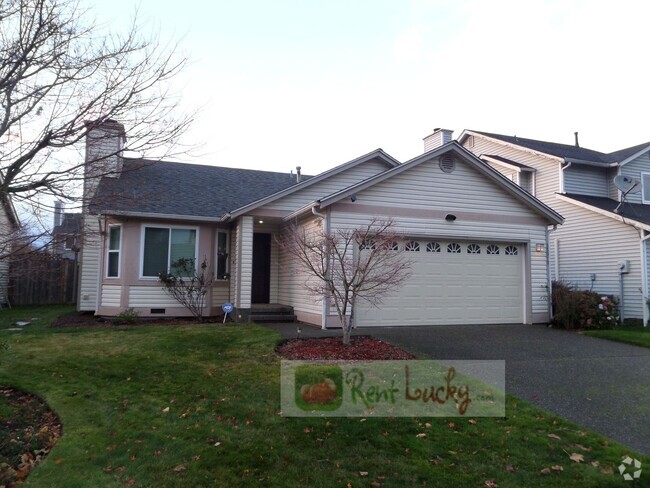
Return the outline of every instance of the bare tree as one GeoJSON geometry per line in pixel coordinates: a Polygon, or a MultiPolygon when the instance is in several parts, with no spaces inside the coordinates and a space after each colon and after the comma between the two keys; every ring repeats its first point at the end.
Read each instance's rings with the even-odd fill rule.
{"type": "Polygon", "coordinates": [[[330,299],[334,304],[343,329],[343,343],[349,346],[355,306],[360,301],[377,306],[388,292],[396,288],[410,276],[410,263],[399,250],[398,237],[394,231],[394,221],[374,218],[365,226],[354,229],[339,229],[332,231],[310,228],[306,226],[294,225],[278,239],[279,247],[295,259],[299,267],[310,276],[304,283],[305,288],[315,296],[330,299]]]}
{"type": "Polygon", "coordinates": [[[172,263],[170,273],[159,273],[159,280],[162,284],[166,293],[188,309],[199,322],[203,322],[203,316],[207,292],[212,286],[213,281],[212,276],[212,272],[208,264],[207,258],[204,258],[197,270],[194,258],[180,258],[172,263]]]}
{"type": "MultiPolygon", "coordinates": [[[[141,32],[146,31],[138,22],[136,16],[128,29],[122,34],[111,32],[108,27],[95,24],[75,0],[5,0],[0,3],[0,173],[0,198],[11,195],[14,201],[37,205],[46,197],[64,198],[68,201],[80,198],[79,185],[83,181],[85,164],[94,162],[78,156],[79,144],[89,133],[107,121],[116,120],[124,124],[127,145],[114,151],[134,151],[138,153],[157,151],[160,156],[169,156],[193,118],[193,113],[183,113],[178,109],[179,97],[170,92],[170,82],[185,65],[186,59],[178,55],[176,46],[161,44],[157,37],[142,37],[141,32]]],[[[102,159],[116,155],[103,154],[102,159]]]]}

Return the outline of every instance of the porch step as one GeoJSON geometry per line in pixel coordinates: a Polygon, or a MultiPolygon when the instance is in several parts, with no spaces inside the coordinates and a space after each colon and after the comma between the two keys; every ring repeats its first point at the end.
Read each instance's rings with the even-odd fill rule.
{"type": "Polygon", "coordinates": [[[294,313],[293,307],[276,304],[256,304],[252,306],[250,317],[251,322],[296,322],[296,316],[294,313]]]}

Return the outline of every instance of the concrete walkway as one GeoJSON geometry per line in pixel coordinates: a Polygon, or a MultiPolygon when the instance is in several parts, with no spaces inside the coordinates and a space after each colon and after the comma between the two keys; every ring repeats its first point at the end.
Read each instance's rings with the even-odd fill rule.
{"type": "MultiPolygon", "coordinates": [[[[650,349],[588,337],[576,333],[553,329],[543,326],[503,325],[469,326],[393,327],[354,330],[355,335],[366,334],[403,346],[407,350],[420,352],[437,359],[506,359],[506,388],[508,392],[583,426],[601,433],[646,455],[650,454],[650,349]]],[[[307,325],[301,325],[301,337],[340,336],[340,330],[326,331],[307,325]]],[[[290,338],[296,337],[296,324],[276,324],[268,326],[290,338]]]]}

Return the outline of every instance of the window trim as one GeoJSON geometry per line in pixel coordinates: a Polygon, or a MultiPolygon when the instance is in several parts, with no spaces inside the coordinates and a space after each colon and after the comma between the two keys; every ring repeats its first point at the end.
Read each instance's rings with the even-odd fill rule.
{"type": "MultiPolygon", "coordinates": [[[[650,204],[650,199],[648,200],[645,199],[644,196],[646,188],[645,189],[644,177],[647,177],[646,176],[650,178],[650,172],[642,172],[641,175],[641,184],[642,188],[641,195],[641,199],[643,204],[650,204]]],[[[648,185],[648,190],[650,193],[650,185],[648,185]]]]}
{"type": "Polygon", "coordinates": [[[220,282],[226,282],[229,280],[231,273],[230,269],[231,267],[231,233],[229,229],[216,229],[215,236],[215,248],[214,275],[214,279],[220,282]],[[219,241],[218,241],[220,232],[226,235],[226,251],[227,255],[226,264],[226,270],[222,275],[228,274],[228,278],[220,278],[217,267],[218,263],[219,241]]]}
{"type": "MultiPolygon", "coordinates": [[[[158,276],[146,276],[143,274],[144,258],[145,228],[164,228],[169,230],[169,239],[171,239],[171,229],[188,230],[195,230],[196,234],[195,241],[195,259],[197,259],[197,267],[198,265],[199,247],[200,227],[195,226],[163,224],[141,223],[140,240],[139,273],[139,279],[144,280],[158,280],[158,276]]],[[[168,267],[167,272],[170,272],[171,245],[168,246],[168,255],[167,259],[168,267]]]]}
{"type": "Polygon", "coordinates": [[[123,240],[123,226],[120,224],[111,224],[108,226],[107,241],[106,250],[105,273],[105,279],[121,279],[121,255],[123,240]],[[109,276],[109,259],[110,253],[118,253],[118,269],[117,276],[109,276]],[[117,250],[110,250],[110,233],[112,228],[120,228],[120,236],[118,248],[117,250]]]}

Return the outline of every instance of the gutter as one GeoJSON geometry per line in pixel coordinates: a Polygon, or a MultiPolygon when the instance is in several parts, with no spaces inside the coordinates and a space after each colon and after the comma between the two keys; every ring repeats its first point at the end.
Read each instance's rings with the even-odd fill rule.
{"type": "MultiPolygon", "coordinates": [[[[151,219],[178,220],[217,223],[223,221],[225,216],[221,217],[196,216],[192,215],[170,214],[164,214],[144,212],[116,211],[104,211],[104,216],[116,216],[133,217],[151,219]]],[[[228,216],[231,214],[225,214],[228,216]]]]}

